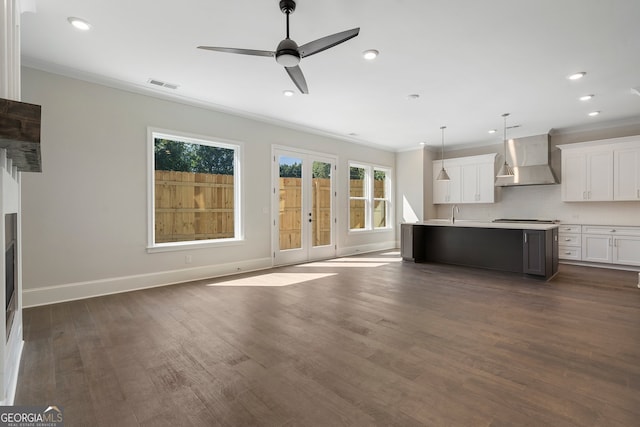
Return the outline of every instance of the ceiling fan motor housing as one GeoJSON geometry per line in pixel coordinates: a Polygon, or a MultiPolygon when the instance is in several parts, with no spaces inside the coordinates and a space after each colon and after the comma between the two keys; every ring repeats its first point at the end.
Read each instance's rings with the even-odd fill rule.
{"type": "Polygon", "coordinates": [[[286,14],[295,12],[296,4],[294,0],[281,0],[279,3],[280,8],[282,12],[286,14]]]}
{"type": "Polygon", "coordinates": [[[276,52],[276,61],[281,65],[287,67],[292,67],[297,65],[300,61],[300,55],[298,50],[298,46],[296,42],[290,39],[286,38],[279,43],[276,52]]]}

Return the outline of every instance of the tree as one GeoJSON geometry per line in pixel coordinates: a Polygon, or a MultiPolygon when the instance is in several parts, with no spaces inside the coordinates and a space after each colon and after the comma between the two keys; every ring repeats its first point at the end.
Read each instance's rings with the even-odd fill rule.
{"type": "Polygon", "coordinates": [[[313,162],[313,178],[327,179],[331,177],[331,164],[323,162],[315,161],[317,162],[313,162]]]}
{"type": "Polygon", "coordinates": [[[155,169],[158,170],[213,174],[233,175],[234,171],[234,150],[220,147],[215,147],[207,145],[183,142],[157,138],[154,142],[154,147],[155,169]]]}
{"type": "Polygon", "coordinates": [[[285,164],[280,164],[279,171],[280,177],[297,178],[301,178],[302,167],[301,163],[297,163],[285,164]]]}

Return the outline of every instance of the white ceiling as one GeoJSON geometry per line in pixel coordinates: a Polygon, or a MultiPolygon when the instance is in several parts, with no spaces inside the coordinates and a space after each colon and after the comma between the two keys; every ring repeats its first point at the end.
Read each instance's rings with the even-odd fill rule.
{"type": "Polygon", "coordinates": [[[163,93],[219,108],[333,134],[345,139],[400,150],[416,147],[419,142],[440,146],[440,126],[447,125],[446,146],[500,143],[502,136],[502,113],[510,112],[509,125],[522,125],[508,133],[511,138],[545,133],[552,129],[577,129],[640,120],[640,97],[630,90],[640,86],[640,0],[330,0],[300,0],[291,18],[291,38],[300,44],[357,26],[361,35],[338,46],[300,61],[311,93],[285,98],[282,90],[296,88],[275,59],[198,50],[198,45],[274,50],[285,33],[285,16],[279,11],[278,0],[35,0],[37,12],[22,14],[22,41],[23,65],[163,93]],[[90,32],[80,32],[67,23],[68,16],[82,17],[94,26],[90,32]],[[148,84],[149,77],[180,85],[177,90],[159,89],[148,84]],[[375,48],[381,52],[375,62],[364,61],[362,51],[375,48]],[[585,79],[570,82],[565,76],[578,71],[587,71],[585,79]],[[576,98],[585,94],[596,94],[592,101],[582,102],[576,98]],[[603,112],[595,118],[586,115],[595,109],[603,112]],[[408,94],[420,94],[419,100],[407,100],[408,94]],[[498,128],[496,135],[487,134],[490,128],[498,128]]]}

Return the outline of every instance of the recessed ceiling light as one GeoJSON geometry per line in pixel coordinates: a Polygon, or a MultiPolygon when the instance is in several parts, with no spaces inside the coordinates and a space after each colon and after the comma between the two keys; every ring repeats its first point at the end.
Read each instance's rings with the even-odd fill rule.
{"type": "Polygon", "coordinates": [[[77,29],[83,31],[87,31],[91,29],[91,24],[84,20],[80,18],[74,17],[68,17],[68,22],[77,29]]]}
{"type": "Polygon", "coordinates": [[[600,114],[600,111],[593,111],[587,114],[592,117],[596,116],[600,114]]]}
{"type": "Polygon", "coordinates": [[[490,134],[493,134],[497,132],[497,130],[495,129],[491,129],[487,132],[490,134]]]}
{"type": "Polygon", "coordinates": [[[588,94],[590,95],[585,95],[580,97],[579,100],[582,101],[587,101],[593,98],[595,96],[592,94],[588,94]]]}
{"type": "Polygon", "coordinates": [[[374,49],[369,49],[371,50],[365,50],[363,53],[363,55],[364,59],[368,60],[372,60],[376,58],[379,54],[379,51],[374,49]]]}
{"type": "Polygon", "coordinates": [[[294,91],[290,90],[284,90],[283,93],[284,96],[287,97],[292,97],[294,95],[294,91]]]}
{"type": "Polygon", "coordinates": [[[419,99],[420,95],[418,94],[409,94],[408,96],[407,94],[407,99],[410,100],[415,100],[419,99]]]}
{"type": "Polygon", "coordinates": [[[419,145],[421,146],[425,146],[426,144],[426,142],[420,142],[419,145]]]}
{"type": "Polygon", "coordinates": [[[579,73],[575,73],[568,76],[568,79],[572,80],[576,80],[580,79],[586,75],[586,72],[577,72],[579,73]]]}

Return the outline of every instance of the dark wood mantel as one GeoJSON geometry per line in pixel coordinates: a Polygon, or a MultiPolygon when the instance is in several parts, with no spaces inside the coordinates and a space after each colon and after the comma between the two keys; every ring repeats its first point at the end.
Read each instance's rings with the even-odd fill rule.
{"type": "Polygon", "coordinates": [[[41,107],[37,105],[0,98],[0,148],[7,149],[7,157],[11,159],[19,171],[34,172],[42,172],[40,144],[41,124],[41,107]]]}

